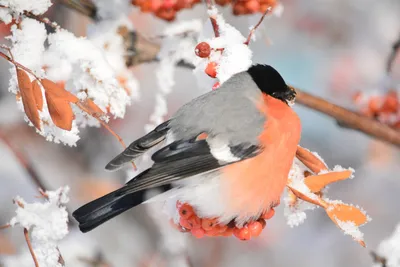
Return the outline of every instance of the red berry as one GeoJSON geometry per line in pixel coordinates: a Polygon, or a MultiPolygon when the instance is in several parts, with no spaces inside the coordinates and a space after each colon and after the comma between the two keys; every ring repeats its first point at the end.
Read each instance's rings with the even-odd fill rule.
{"type": "Polygon", "coordinates": [[[197,238],[201,238],[205,236],[205,231],[201,228],[193,228],[191,231],[192,235],[196,237],[197,238]]]}
{"type": "Polygon", "coordinates": [[[263,225],[258,221],[253,221],[248,224],[248,228],[250,232],[252,237],[258,237],[261,233],[263,229],[263,225]]]}
{"type": "Polygon", "coordinates": [[[205,42],[201,42],[196,46],[195,51],[196,55],[202,58],[205,58],[209,56],[211,51],[211,48],[209,44],[205,42]]]}
{"type": "Polygon", "coordinates": [[[274,216],[275,212],[275,211],[272,207],[270,210],[262,215],[262,218],[266,220],[270,219],[274,216]]]}
{"type": "Polygon", "coordinates": [[[176,3],[175,2],[177,1],[171,0],[164,0],[162,4],[162,8],[168,9],[173,8],[176,3]]]}
{"type": "Polygon", "coordinates": [[[213,85],[212,90],[217,90],[215,89],[219,88],[220,84],[221,83],[217,82],[213,85]]]}
{"type": "Polygon", "coordinates": [[[198,229],[196,228],[201,228],[202,220],[198,217],[196,215],[192,215],[191,217],[187,219],[188,223],[191,225],[191,229],[195,228],[198,229]]]}
{"type": "Polygon", "coordinates": [[[180,218],[179,224],[183,227],[187,229],[192,229],[192,225],[188,222],[188,220],[184,218],[180,218]]]}
{"type": "Polygon", "coordinates": [[[182,218],[188,219],[190,217],[194,214],[193,208],[189,205],[188,204],[184,204],[179,207],[179,214],[181,217],[182,218]]]}
{"type": "Polygon", "coordinates": [[[217,75],[216,66],[217,68],[217,63],[215,62],[209,62],[205,70],[206,74],[213,78],[215,78],[217,75]]]}
{"type": "Polygon", "coordinates": [[[251,238],[251,234],[248,228],[247,227],[247,226],[244,227],[239,229],[237,228],[234,229],[234,234],[238,239],[243,240],[249,240],[251,238]]]}
{"type": "Polygon", "coordinates": [[[251,0],[247,2],[246,2],[245,6],[248,12],[253,13],[257,12],[258,10],[259,12],[260,6],[259,1],[257,0],[251,0]]]}

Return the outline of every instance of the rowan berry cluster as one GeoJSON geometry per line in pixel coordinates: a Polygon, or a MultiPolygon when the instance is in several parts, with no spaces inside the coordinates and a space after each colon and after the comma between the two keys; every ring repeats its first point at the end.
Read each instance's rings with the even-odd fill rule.
{"type": "MultiPolygon", "coordinates": [[[[201,0],[132,0],[132,5],[139,7],[142,12],[148,13],[152,13],[161,19],[168,21],[173,21],[180,10],[185,9],[192,8],[196,4],[201,2],[201,0]]],[[[232,11],[234,15],[244,15],[251,14],[259,12],[262,13],[266,12],[268,8],[274,9],[278,4],[278,0],[215,0],[216,4],[223,6],[229,4],[232,6],[232,11]]]]}
{"type": "Polygon", "coordinates": [[[275,213],[274,207],[262,215],[259,219],[249,222],[242,227],[238,227],[233,223],[226,225],[219,223],[217,218],[200,218],[195,212],[192,206],[186,203],[177,202],[177,208],[179,212],[179,225],[174,224],[176,228],[184,232],[189,232],[197,238],[202,238],[206,236],[223,236],[228,237],[233,235],[241,240],[249,240],[253,237],[259,236],[266,225],[266,220],[271,219],[275,213]]]}
{"type": "Polygon", "coordinates": [[[235,1],[229,0],[216,0],[215,2],[220,5],[232,4],[232,11],[234,15],[242,15],[251,14],[259,12],[262,13],[266,12],[269,7],[273,8],[277,6],[278,2],[277,0],[233,0],[235,1]]]}
{"type": "Polygon", "coordinates": [[[201,2],[201,0],[132,0],[132,5],[139,7],[142,12],[151,13],[158,17],[167,21],[173,21],[175,18],[178,11],[188,8],[192,8],[196,4],[201,2]]]}
{"type": "Polygon", "coordinates": [[[354,100],[355,104],[359,106],[360,112],[368,117],[375,118],[384,123],[394,127],[400,129],[400,108],[399,97],[398,93],[394,90],[389,90],[386,94],[382,95],[375,95],[369,96],[359,92],[354,96],[354,100]]]}

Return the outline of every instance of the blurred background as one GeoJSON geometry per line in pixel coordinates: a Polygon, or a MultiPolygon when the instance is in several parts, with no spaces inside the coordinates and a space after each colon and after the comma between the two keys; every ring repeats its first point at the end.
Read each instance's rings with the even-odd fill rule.
{"type": "MultiPolygon", "coordinates": [[[[70,233],[60,245],[60,250],[68,266],[202,266],[207,267],[232,266],[373,266],[373,261],[369,251],[375,251],[381,241],[391,235],[400,220],[400,178],[399,151],[397,147],[370,138],[359,132],[339,127],[334,119],[296,104],[295,109],[301,117],[303,128],[301,145],[320,154],[331,168],[337,164],[355,169],[355,179],[331,185],[329,189],[330,198],[361,205],[373,220],[362,228],[367,248],[363,248],[339,230],[321,210],[308,211],[305,223],[292,229],[288,226],[283,214],[283,207],[279,207],[273,220],[268,221],[267,228],[259,238],[246,242],[240,242],[234,238],[210,238],[198,239],[170,230],[168,222],[159,211],[159,206],[142,205],[122,215],[87,234],[80,233],[74,221],[70,222],[70,233]]],[[[254,52],[253,61],[269,64],[278,69],[287,82],[339,105],[355,110],[352,98],[355,92],[388,91],[386,65],[393,44],[400,36],[400,1],[396,0],[306,0],[282,0],[284,11],[281,17],[269,16],[257,32],[257,40],[249,45],[254,52]]],[[[104,170],[105,164],[121,150],[120,144],[103,128],[87,128],[82,131],[76,148],[48,142],[24,122],[22,112],[18,110],[14,95],[7,91],[9,78],[9,63],[2,59],[0,68],[0,225],[7,223],[14,213],[13,197],[19,195],[28,201],[36,201],[37,185],[18,159],[13,150],[21,153],[48,191],[66,185],[71,187],[69,211],[120,186],[128,178],[126,172],[109,173],[104,170]]],[[[128,144],[145,133],[145,127],[154,109],[157,83],[154,77],[158,63],[143,63],[132,69],[140,84],[140,100],[132,103],[123,119],[112,121],[110,125],[128,144]]],[[[22,232],[16,228],[0,231],[0,261],[5,267],[33,266],[22,232]]],[[[175,85],[168,98],[168,116],[189,100],[210,90],[198,86],[190,69],[178,67],[175,74],[175,85]]],[[[46,15],[78,36],[85,36],[90,19],[62,5],[54,4],[46,15]]],[[[135,9],[131,17],[136,30],[146,36],[161,34],[167,23],[149,14],[144,14],[135,9]]],[[[258,20],[260,14],[245,16],[233,16],[230,7],[220,7],[226,20],[246,36],[250,26],[258,20]]],[[[180,11],[177,21],[199,18],[208,24],[205,4],[198,4],[193,9],[180,11]]],[[[400,56],[396,57],[391,76],[392,80],[400,79],[400,56]]],[[[7,27],[0,27],[3,37],[9,34],[7,27]]]]}

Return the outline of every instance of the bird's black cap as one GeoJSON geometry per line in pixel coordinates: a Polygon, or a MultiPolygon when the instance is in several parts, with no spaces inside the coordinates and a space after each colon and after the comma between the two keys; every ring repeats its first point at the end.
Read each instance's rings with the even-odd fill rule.
{"type": "Polygon", "coordinates": [[[289,87],[287,85],[282,77],[277,70],[275,70],[272,66],[266,65],[259,64],[255,65],[252,65],[247,71],[262,92],[272,96],[273,97],[281,100],[287,103],[293,101],[296,95],[295,91],[289,87]]]}

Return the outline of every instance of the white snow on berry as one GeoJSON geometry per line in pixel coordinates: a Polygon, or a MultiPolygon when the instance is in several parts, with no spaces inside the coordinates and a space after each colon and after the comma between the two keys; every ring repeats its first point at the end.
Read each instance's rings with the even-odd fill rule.
{"type": "Polygon", "coordinates": [[[14,201],[21,203],[23,207],[17,205],[16,216],[10,220],[10,224],[14,227],[18,226],[27,229],[30,235],[32,246],[40,266],[43,267],[61,267],[62,265],[58,262],[59,260],[58,242],[64,238],[68,233],[68,214],[65,205],[69,200],[67,196],[69,189],[68,187],[62,187],[54,191],[46,191],[48,198],[41,203],[27,203],[20,197],[16,197],[14,201]]]}
{"type": "MultiPolygon", "coordinates": [[[[226,22],[222,16],[215,8],[208,11],[209,15],[215,18],[218,25],[220,36],[205,40],[213,49],[223,49],[223,52],[212,50],[210,56],[209,62],[216,62],[218,66],[216,67],[217,74],[220,84],[224,83],[227,80],[234,74],[247,70],[252,64],[252,52],[248,46],[244,44],[246,38],[235,28],[226,22]]],[[[204,59],[198,58],[195,64],[197,68],[196,68],[195,72],[199,71],[198,69],[204,70],[206,63],[209,59],[204,59]]]]}

